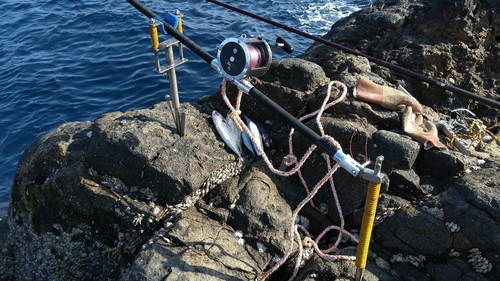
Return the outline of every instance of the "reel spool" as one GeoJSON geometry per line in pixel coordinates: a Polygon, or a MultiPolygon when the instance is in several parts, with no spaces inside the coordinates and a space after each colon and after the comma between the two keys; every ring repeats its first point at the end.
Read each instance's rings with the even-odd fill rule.
{"type": "Polygon", "coordinates": [[[238,38],[228,38],[222,42],[218,49],[217,55],[217,59],[220,65],[220,69],[225,77],[234,80],[238,80],[246,76],[259,76],[264,74],[269,69],[272,58],[272,52],[268,43],[260,37],[249,37],[245,34],[243,34],[238,38]]]}

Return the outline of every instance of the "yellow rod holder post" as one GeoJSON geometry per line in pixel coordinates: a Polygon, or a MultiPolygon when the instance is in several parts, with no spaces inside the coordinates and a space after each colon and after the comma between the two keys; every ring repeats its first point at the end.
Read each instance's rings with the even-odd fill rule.
{"type": "Polygon", "coordinates": [[[376,158],[375,168],[373,174],[373,182],[371,179],[369,182],[362,223],[360,233],[359,243],[358,244],[356,258],[356,270],[355,281],[360,281],[363,277],[364,270],[366,267],[367,260],[370,241],[373,228],[374,220],[376,213],[379,195],[383,178],[383,174],[380,173],[381,171],[382,162],[384,158],[382,155],[376,158]]]}
{"type": "Polygon", "coordinates": [[[160,65],[159,50],[160,46],[158,34],[158,28],[161,24],[161,23],[152,18],[148,21],[149,30],[150,32],[151,44],[151,48],[154,52],[155,56],[156,70],[159,71],[160,69],[160,65]]]}
{"type": "MultiPolygon", "coordinates": [[[[183,15],[179,10],[175,10],[174,13],[174,14],[178,19],[178,23],[177,30],[181,33],[183,33],[183,24],[182,19],[183,15]]],[[[179,53],[180,59],[183,60],[184,58],[182,44],[181,42],[178,43],[179,53]]]]}

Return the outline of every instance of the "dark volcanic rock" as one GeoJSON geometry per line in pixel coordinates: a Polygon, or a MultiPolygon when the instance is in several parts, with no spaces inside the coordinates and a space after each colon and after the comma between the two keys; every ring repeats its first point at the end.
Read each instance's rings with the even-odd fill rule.
{"type": "Polygon", "coordinates": [[[262,80],[286,87],[301,91],[309,91],[317,88],[329,82],[328,81],[322,68],[316,64],[302,59],[277,59],[272,62],[270,70],[261,77],[262,80]]]}
{"type": "Polygon", "coordinates": [[[88,165],[94,168],[98,173],[107,174],[121,179],[126,186],[142,189],[149,188],[151,200],[163,204],[175,204],[199,187],[207,177],[219,167],[235,160],[234,156],[226,154],[220,154],[221,148],[215,134],[215,130],[205,130],[210,127],[209,115],[190,105],[186,106],[190,111],[188,122],[189,126],[187,137],[180,138],[176,133],[168,106],[166,102],[158,104],[153,110],[141,110],[124,113],[118,112],[107,114],[96,120],[86,159],[88,165]]]}
{"type": "MultiPolygon", "coordinates": [[[[0,221],[0,280],[256,280],[289,250],[291,256],[268,280],[287,280],[291,275],[300,244],[308,248],[308,239],[290,240],[290,229],[300,223],[315,240],[326,227],[342,225],[346,231],[358,236],[363,214],[368,182],[340,168],[328,182],[325,153],[316,148],[300,169],[309,191],[318,186],[317,192],[310,202],[303,201],[307,193],[299,176],[281,177],[272,173],[262,158],[240,161],[224,144],[214,128],[210,113],[215,109],[226,114],[227,108],[219,92],[195,103],[183,104],[189,111],[187,136],[177,136],[167,103],[160,103],[150,109],[105,114],[93,122],[68,123],[40,138],[26,150],[20,162],[12,188],[9,215],[0,221]],[[301,202],[306,203],[293,223],[292,215],[301,202]]],[[[432,121],[444,119],[457,107],[470,108],[487,127],[500,121],[498,110],[375,64],[365,57],[348,54],[316,43],[299,59],[275,60],[266,76],[247,79],[294,116],[303,116],[318,109],[323,104],[329,79],[343,82],[348,89],[346,98],[325,111],[320,121],[325,133],[339,143],[341,150],[361,164],[384,155],[382,170],[388,176],[383,179],[368,260],[365,280],[497,280],[500,275],[500,149],[495,140],[487,141],[468,157],[454,151],[424,150],[423,145],[405,135],[402,129],[402,113],[357,100],[351,93],[360,75],[389,88],[400,82],[423,106],[423,118],[432,121]]],[[[500,41],[500,2],[491,0],[380,0],[372,6],[338,21],[324,38],[498,101],[500,41]]],[[[288,156],[289,126],[247,94],[242,96],[241,113],[265,123],[274,139],[273,147],[264,149],[270,165],[279,168],[284,156],[288,156]]],[[[352,280],[356,265],[351,261],[326,261],[316,254],[305,256],[296,280],[352,280]]],[[[343,234],[338,246],[328,254],[355,256],[356,243],[343,234]]],[[[291,137],[294,155],[300,160],[312,143],[299,133],[291,137]]],[[[339,231],[331,229],[318,242],[319,249],[327,249],[337,241],[339,231]]],[[[234,102],[238,91],[234,85],[227,85],[227,97],[234,102]]],[[[333,84],[330,102],[341,95],[343,87],[333,84]]],[[[311,118],[303,123],[320,135],[319,125],[311,118]]],[[[440,134],[441,142],[448,144],[449,140],[440,134]]],[[[498,128],[490,128],[497,138],[498,128]]]]}
{"type": "Polygon", "coordinates": [[[419,210],[409,207],[400,210],[393,216],[388,218],[376,229],[374,237],[385,248],[397,253],[403,253],[415,255],[438,255],[449,252],[452,246],[452,235],[448,230],[443,222],[437,219],[427,212],[419,210]]]}
{"type": "Polygon", "coordinates": [[[419,173],[424,176],[428,176],[436,178],[448,178],[452,176],[473,166],[477,166],[477,159],[473,157],[469,157],[462,154],[458,152],[452,151],[443,152],[439,150],[430,150],[423,153],[422,160],[418,166],[419,173]]]}
{"type": "MultiPolygon", "coordinates": [[[[250,235],[252,239],[257,240],[268,248],[275,248],[279,250],[281,255],[287,250],[288,244],[287,238],[284,230],[288,229],[292,216],[292,209],[282,196],[273,180],[265,174],[254,168],[247,173],[243,174],[238,187],[239,193],[239,197],[235,202],[235,206],[231,213],[230,224],[236,229],[242,231],[244,235],[250,235]]],[[[261,168],[265,169],[267,167],[263,166],[261,168]]],[[[281,182],[275,181],[279,184],[281,182]]]]}
{"type": "MultiPolygon", "coordinates": [[[[334,263],[322,261],[319,257],[314,257],[304,268],[302,272],[298,275],[297,280],[351,280],[351,272],[355,271],[356,269],[355,265],[351,262],[341,261],[334,263]],[[308,276],[316,276],[314,277],[308,278],[308,276]]],[[[368,263],[366,272],[363,276],[363,280],[368,281],[383,280],[392,281],[397,279],[381,269],[375,264],[368,263]]],[[[351,250],[353,255],[356,252],[351,250]]],[[[344,250],[344,252],[348,252],[348,250],[344,250]]]]}
{"type": "Polygon", "coordinates": [[[179,220],[166,228],[159,231],[151,243],[145,246],[136,258],[130,272],[129,280],[198,280],[202,281],[209,280],[252,280],[262,269],[252,255],[266,255],[268,254],[245,250],[248,245],[239,242],[239,238],[231,227],[223,225],[198,212],[193,208],[183,212],[179,220]]]}
{"type": "MultiPolygon", "coordinates": [[[[434,1],[408,0],[402,1],[382,0],[376,2],[373,6],[338,21],[324,38],[379,59],[383,59],[417,73],[425,75],[442,82],[465,89],[482,96],[495,100],[500,100],[497,90],[500,79],[498,65],[495,58],[500,54],[500,10],[498,2],[483,0],[457,1],[448,0],[434,1]]],[[[493,123],[500,121],[498,111],[484,105],[420,81],[371,63],[371,71],[392,83],[403,80],[404,85],[422,104],[430,106],[438,105],[441,110],[445,111],[460,107],[467,107],[474,111],[483,111],[483,118],[493,123]]],[[[317,63],[323,67],[330,78],[338,79],[346,73],[336,62],[342,61],[338,57],[351,57],[328,46],[316,43],[300,57],[317,63]],[[331,71],[338,67],[340,71],[331,71]]],[[[362,69],[369,69],[364,65],[362,69]]]]}
{"type": "Polygon", "coordinates": [[[393,171],[390,175],[391,181],[391,186],[392,190],[396,190],[396,194],[399,192],[419,196],[424,195],[429,193],[425,190],[421,189],[420,182],[420,178],[416,172],[411,169],[406,170],[397,170],[393,171]]]}
{"type": "Polygon", "coordinates": [[[384,164],[391,169],[410,169],[415,163],[421,148],[417,142],[408,137],[388,131],[381,130],[374,134],[374,141],[377,145],[376,148],[380,155],[384,155],[384,164]]]}

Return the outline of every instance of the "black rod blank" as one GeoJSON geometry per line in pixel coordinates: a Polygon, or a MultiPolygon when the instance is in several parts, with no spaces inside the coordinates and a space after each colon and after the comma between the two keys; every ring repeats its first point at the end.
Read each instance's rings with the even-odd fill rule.
{"type": "Polygon", "coordinates": [[[430,84],[442,87],[447,90],[495,108],[500,109],[500,102],[479,95],[452,85],[447,84],[396,65],[383,60],[379,59],[373,57],[333,42],[320,37],[315,36],[305,32],[280,23],[232,6],[216,0],[205,0],[207,1],[256,19],[267,23],[302,36],[351,54],[367,58],[370,61],[393,70],[430,84]]]}
{"type": "MultiPolygon", "coordinates": [[[[254,98],[274,113],[289,125],[294,128],[305,137],[329,154],[335,157],[338,151],[325,140],[323,139],[316,133],[293,116],[256,88],[252,87],[247,93],[254,98]]],[[[214,57],[184,35],[176,30],[174,27],[165,22],[164,23],[166,31],[173,36],[187,47],[194,52],[209,64],[212,64],[214,57]]],[[[142,13],[149,18],[157,18],[156,14],[140,3],[136,0],[125,0],[142,13]]]]}

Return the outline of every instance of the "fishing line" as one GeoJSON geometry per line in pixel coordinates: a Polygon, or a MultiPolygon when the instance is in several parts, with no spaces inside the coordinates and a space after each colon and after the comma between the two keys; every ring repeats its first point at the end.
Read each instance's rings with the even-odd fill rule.
{"type": "Polygon", "coordinates": [[[168,8],[164,5],[163,4],[160,0],[155,0],[159,5],[160,3],[160,6],[164,9],[162,10],[168,11],[168,8]]]}
{"type": "Polygon", "coordinates": [[[390,69],[404,74],[432,85],[438,86],[450,91],[495,108],[500,109],[500,102],[492,99],[487,98],[463,89],[442,82],[429,77],[425,76],[383,60],[367,55],[358,51],[333,42],[320,37],[315,36],[305,32],[283,24],[255,14],[238,8],[221,2],[216,0],[207,0],[205,1],[210,2],[225,8],[253,18],[267,23],[305,37],[354,55],[364,57],[370,61],[390,69]]]}

